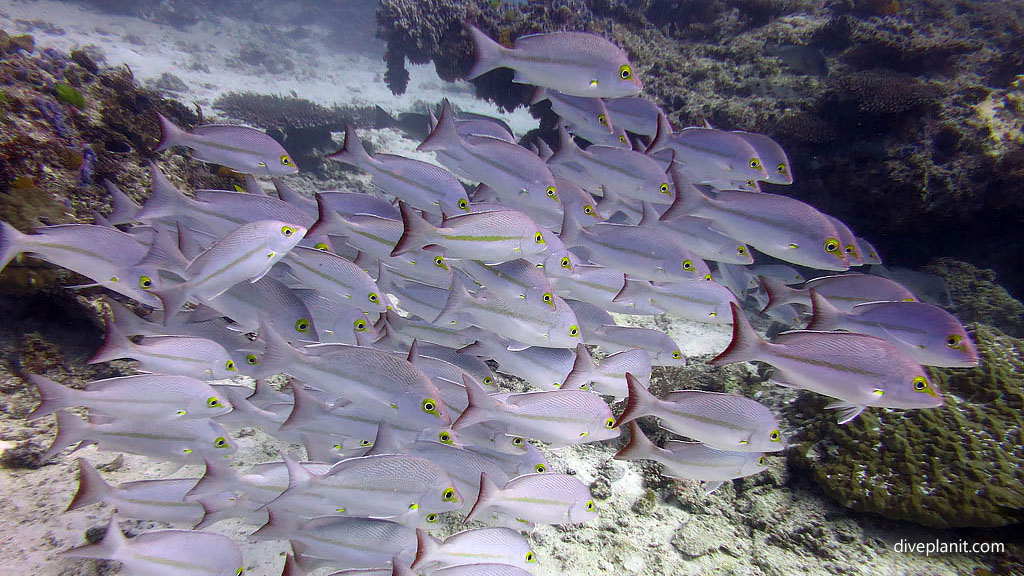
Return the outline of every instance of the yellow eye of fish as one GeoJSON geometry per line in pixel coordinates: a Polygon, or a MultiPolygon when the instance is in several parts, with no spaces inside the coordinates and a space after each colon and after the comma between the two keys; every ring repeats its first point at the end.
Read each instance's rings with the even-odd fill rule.
{"type": "Polygon", "coordinates": [[[360,446],[365,447],[373,446],[372,445],[373,443],[371,441],[365,440],[361,440],[360,442],[360,446]]]}
{"type": "Polygon", "coordinates": [[[620,142],[621,143],[626,143],[627,141],[627,140],[626,136],[622,135],[621,134],[618,138],[618,139],[620,142]]]}
{"type": "Polygon", "coordinates": [[[469,204],[468,200],[464,199],[459,199],[458,204],[457,202],[457,207],[462,210],[468,211],[469,205],[469,204]]]}
{"type": "Polygon", "coordinates": [[[926,378],[922,376],[918,376],[913,381],[913,387],[915,391],[929,394],[929,395],[934,397],[936,394],[930,387],[926,378]]]}
{"type": "Polygon", "coordinates": [[[671,194],[669,184],[667,183],[661,183],[660,188],[659,186],[660,193],[664,194],[665,195],[669,195],[671,194]]]}
{"type": "Polygon", "coordinates": [[[765,457],[763,456],[762,456],[758,458],[757,463],[760,466],[765,466],[767,462],[765,457]]]}
{"type": "Polygon", "coordinates": [[[554,186],[550,186],[546,188],[545,192],[546,196],[553,199],[557,201],[557,199],[558,199],[556,190],[554,186]]]}
{"type": "Polygon", "coordinates": [[[280,160],[281,164],[285,166],[292,166],[293,162],[290,158],[290,157],[286,155],[281,155],[280,160]]]}
{"type": "Polygon", "coordinates": [[[542,473],[546,472],[546,466],[543,464],[539,464],[535,465],[535,472],[538,473],[542,473]]]}
{"type": "Polygon", "coordinates": [[[236,370],[236,366],[233,360],[228,360],[225,364],[225,368],[229,371],[234,371],[236,370]]]}
{"type": "Polygon", "coordinates": [[[746,255],[747,253],[747,248],[744,246],[738,246],[736,250],[737,255],[742,256],[746,255]]]}
{"type": "Polygon", "coordinates": [[[579,333],[579,330],[577,325],[571,325],[569,329],[569,335],[572,337],[577,337],[579,333]]]}
{"type": "Polygon", "coordinates": [[[537,232],[534,237],[535,243],[540,244],[544,244],[545,242],[544,238],[541,232],[537,232]]]}
{"type": "Polygon", "coordinates": [[[838,253],[840,244],[839,241],[833,238],[830,238],[825,241],[824,247],[825,251],[829,253],[838,253]]]}
{"type": "Polygon", "coordinates": [[[290,237],[295,233],[295,229],[289,226],[285,226],[281,228],[281,234],[286,237],[290,237]]]}
{"type": "Polygon", "coordinates": [[[244,569],[243,567],[240,567],[236,569],[235,576],[242,576],[244,569]]]}
{"type": "Polygon", "coordinates": [[[586,215],[593,215],[594,213],[594,208],[590,205],[589,204],[584,206],[583,210],[586,215]]]}
{"type": "Polygon", "coordinates": [[[299,332],[304,333],[308,332],[310,327],[310,320],[303,318],[301,318],[295,322],[295,330],[299,332]]]}
{"type": "Polygon", "coordinates": [[[761,164],[760,160],[757,158],[752,158],[749,163],[750,168],[753,169],[760,169],[762,165],[761,164]]]}
{"type": "Polygon", "coordinates": [[[379,297],[377,293],[369,293],[368,296],[368,300],[372,303],[376,304],[379,303],[379,297]]]}
{"type": "Polygon", "coordinates": [[[218,408],[222,406],[221,401],[216,397],[210,397],[207,401],[208,408],[218,408]]]}
{"type": "Polygon", "coordinates": [[[585,505],[586,511],[591,512],[595,511],[595,504],[593,500],[588,500],[585,505]]]}
{"type": "Polygon", "coordinates": [[[615,426],[615,419],[610,417],[605,422],[605,428],[610,429],[614,428],[615,426]]]}
{"type": "Polygon", "coordinates": [[[447,502],[452,502],[456,500],[456,493],[454,487],[447,487],[442,494],[442,501],[447,502]]]}
{"type": "Polygon", "coordinates": [[[705,274],[703,278],[706,281],[712,281],[713,279],[711,274],[709,273],[710,274],[705,274]]]}
{"type": "Polygon", "coordinates": [[[787,245],[789,246],[788,247],[792,249],[799,249],[799,244],[795,243],[791,243],[787,245]]]}
{"type": "Polygon", "coordinates": [[[329,251],[329,246],[325,243],[321,242],[316,244],[315,244],[314,248],[321,251],[329,251]]]}
{"type": "Polygon", "coordinates": [[[782,163],[781,163],[776,166],[776,171],[780,174],[785,174],[787,169],[786,164],[782,163]]]}
{"type": "Polygon", "coordinates": [[[959,348],[963,338],[959,335],[954,334],[949,336],[946,340],[946,344],[949,348],[954,349],[959,348]]]}
{"type": "Polygon", "coordinates": [[[483,384],[488,385],[493,385],[493,378],[490,376],[486,376],[483,380],[483,384]]]}
{"type": "Polygon", "coordinates": [[[672,358],[675,359],[680,359],[682,356],[680,351],[678,350],[672,352],[672,358]]]}
{"type": "Polygon", "coordinates": [[[246,363],[249,365],[254,366],[259,365],[260,362],[255,354],[248,354],[246,357],[246,363]]]}
{"type": "Polygon", "coordinates": [[[363,332],[367,330],[367,322],[362,319],[357,319],[353,325],[357,332],[363,332]]]}
{"type": "Polygon", "coordinates": [[[514,437],[511,442],[515,446],[519,447],[523,446],[523,445],[525,441],[522,437],[514,437]]]}
{"type": "Polygon", "coordinates": [[[220,448],[226,448],[228,447],[228,443],[224,437],[219,437],[217,438],[216,438],[214,443],[215,447],[220,448]]]}
{"type": "Polygon", "coordinates": [[[440,442],[447,444],[453,444],[452,440],[451,435],[448,431],[441,431],[438,437],[440,442]]]}
{"type": "Polygon", "coordinates": [[[772,430],[769,437],[771,442],[780,442],[781,440],[781,433],[777,430],[772,430]]]}
{"type": "Polygon", "coordinates": [[[435,513],[431,513],[426,516],[426,522],[431,523],[437,523],[439,519],[438,515],[435,513]]]}
{"type": "Polygon", "coordinates": [[[605,115],[603,114],[599,114],[598,117],[598,122],[603,125],[607,125],[607,120],[605,115]]]}
{"type": "Polygon", "coordinates": [[[525,557],[525,561],[528,563],[535,563],[536,561],[534,552],[531,550],[526,553],[525,557]]]}
{"type": "Polygon", "coordinates": [[[139,279],[139,287],[145,290],[149,290],[152,286],[152,279],[148,276],[141,276],[139,279]]]}
{"type": "Polygon", "coordinates": [[[422,401],[422,410],[426,413],[431,414],[435,416],[439,416],[439,413],[437,409],[437,404],[436,400],[428,398],[422,401]]]}
{"type": "Polygon", "coordinates": [[[682,262],[682,269],[686,271],[692,271],[694,267],[693,264],[692,260],[688,259],[682,262]]]}
{"type": "Polygon", "coordinates": [[[632,79],[633,75],[630,65],[622,65],[619,70],[619,75],[622,80],[628,80],[632,79]]]}
{"type": "Polygon", "coordinates": [[[436,256],[433,261],[434,265],[445,270],[449,269],[448,268],[444,259],[442,256],[436,256]]]}
{"type": "Polygon", "coordinates": [[[542,295],[542,301],[546,304],[550,305],[553,309],[553,295],[549,292],[547,292],[542,295]]]}
{"type": "Polygon", "coordinates": [[[571,268],[571,261],[569,257],[563,257],[560,262],[560,265],[562,268],[569,269],[571,268]]]}

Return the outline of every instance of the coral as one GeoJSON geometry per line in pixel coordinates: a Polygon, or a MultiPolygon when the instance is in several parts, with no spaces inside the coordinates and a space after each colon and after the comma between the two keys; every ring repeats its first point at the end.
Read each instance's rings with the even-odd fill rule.
{"type": "MultiPolygon", "coordinates": [[[[807,470],[825,492],[849,508],[934,527],[999,527],[1024,521],[1024,448],[1020,434],[1024,419],[1024,389],[1019,375],[1024,369],[1024,340],[1012,338],[995,329],[974,323],[969,330],[980,351],[981,367],[970,370],[936,369],[931,371],[938,388],[947,394],[946,404],[939,409],[906,411],[869,410],[842,427],[819,417],[806,422],[798,440],[801,446],[790,453],[791,464],[807,470]]],[[[824,400],[804,395],[794,408],[810,414],[820,413],[824,400]]]]}
{"type": "Polygon", "coordinates": [[[1012,297],[1003,286],[996,284],[996,273],[989,269],[980,269],[968,263],[949,258],[939,258],[932,261],[923,270],[941,277],[945,280],[953,304],[952,310],[958,318],[965,322],[978,322],[993,326],[1015,337],[1024,338],[1024,304],[1012,297]]]}
{"type": "Polygon", "coordinates": [[[919,80],[910,75],[879,70],[867,70],[839,76],[833,79],[833,88],[842,108],[855,107],[858,112],[874,115],[898,115],[913,111],[935,103],[940,94],[939,87],[919,80]]]}

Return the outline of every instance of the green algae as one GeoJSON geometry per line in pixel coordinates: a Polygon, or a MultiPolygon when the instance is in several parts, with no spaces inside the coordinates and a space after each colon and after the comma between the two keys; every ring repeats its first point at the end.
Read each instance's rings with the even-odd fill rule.
{"type": "Polygon", "coordinates": [[[75,107],[79,109],[84,109],[87,105],[84,97],[77,89],[66,83],[59,83],[54,86],[55,97],[61,102],[75,107]]]}

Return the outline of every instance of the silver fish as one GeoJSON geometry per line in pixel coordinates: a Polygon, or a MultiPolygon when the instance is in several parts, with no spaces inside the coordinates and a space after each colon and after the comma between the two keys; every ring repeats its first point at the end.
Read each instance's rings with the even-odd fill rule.
{"type": "Polygon", "coordinates": [[[585,127],[590,131],[613,135],[614,131],[609,113],[601,99],[594,97],[579,97],[561,93],[556,90],[548,90],[542,87],[536,91],[531,101],[531,105],[547,100],[551,103],[551,110],[567,123],[580,127],[585,127]]]}
{"type": "Polygon", "coordinates": [[[298,171],[298,167],[282,146],[264,132],[244,126],[211,124],[198,126],[188,133],[163,116],[157,113],[161,131],[161,139],[154,151],[161,151],[177,146],[184,146],[192,149],[194,158],[202,161],[225,166],[242,173],[275,176],[291,174],[298,171]]]}
{"type": "Polygon", "coordinates": [[[626,278],[623,289],[613,298],[617,302],[637,302],[650,305],[672,315],[699,322],[714,324],[725,324],[730,323],[729,304],[738,301],[731,291],[723,285],[704,280],[691,280],[653,285],[649,282],[626,278]]]}
{"type": "Polygon", "coordinates": [[[780,145],[767,135],[749,132],[736,131],[732,132],[747,141],[755,150],[764,166],[768,177],[763,181],[775,184],[786,185],[792,184],[793,178],[791,171],[791,164],[786,154],[780,145]]]}
{"type": "Polygon", "coordinates": [[[467,521],[478,519],[487,511],[497,511],[525,522],[534,522],[555,525],[583,523],[597,518],[596,506],[588,488],[574,475],[549,473],[539,474],[526,474],[511,480],[502,487],[498,486],[482,472],[480,492],[475,505],[466,517],[467,521]],[[543,494],[543,498],[536,497],[543,494]]]}
{"type": "Polygon", "coordinates": [[[363,270],[352,262],[331,253],[312,248],[296,247],[289,252],[284,261],[288,266],[293,277],[307,286],[323,293],[335,295],[366,312],[383,313],[386,308],[380,291],[373,279],[363,270]]]}
{"type": "Polygon", "coordinates": [[[552,348],[533,346],[521,350],[511,351],[505,346],[492,340],[479,340],[461,350],[465,352],[493,360],[498,363],[498,371],[521,378],[531,385],[542,390],[554,390],[559,389],[574,365],[577,351],[567,348],[552,348]]]}
{"type": "Polygon", "coordinates": [[[668,335],[661,331],[642,327],[606,325],[598,328],[591,332],[584,335],[585,344],[598,346],[604,351],[609,353],[618,352],[632,348],[641,348],[646,350],[650,353],[652,364],[662,366],[682,366],[686,365],[686,360],[679,347],[668,335]]]}
{"type": "Polygon", "coordinates": [[[370,346],[379,338],[379,334],[365,312],[355,307],[333,299],[314,290],[293,290],[294,294],[299,298],[309,311],[321,343],[336,343],[363,346],[370,346]]]}
{"type": "Polygon", "coordinates": [[[30,235],[23,234],[6,222],[0,222],[0,271],[19,254],[28,253],[57,266],[63,267],[102,283],[116,277],[125,266],[139,263],[147,254],[148,246],[134,236],[113,228],[84,224],[73,224],[39,227],[30,235]]]}
{"type": "Polygon", "coordinates": [[[858,304],[880,301],[896,301],[913,302],[918,300],[914,294],[896,281],[880,276],[854,273],[819,277],[807,281],[802,288],[791,288],[768,277],[758,277],[761,285],[767,293],[769,301],[764,310],[769,310],[781,305],[795,303],[810,306],[810,293],[812,289],[842,311],[849,312],[858,304]]]}
{"type": "Polygon", "coordinates": [[[116,488],[108,484],[91,464],[83,458],[78,458],[79,472],[79,485],[76,493],[66,511],[74,510],[100,502],[116,508],[121,516],[136,519],[192,526],[200,522],[204,515],[203,505],[195,502],[184,502],[185,495],[196,485],[198,479],[193,478],[146,480],[124,483],[116,488]]]}
{"type": "Polygon", "coordinates": [[[843,251],[850,263],[851,267],[861,266],[864,263],[859,251],[859,246],[856,237],[846,224],[836,218],[826,214],[826,216],[834,226],[839,236],[839,239],[843,247],[843,251]]]}
{"type": "Polygon", "coordinates": [[[674,133],[665,116],[659,116],[658,130],[646,152],[651,153],[671,149],[674,153],[674,163],[692,182],[701,183],[723,180],[734,180],[742,182],[748,180],[768,180],[768,175],[755,148],[744,138],[734,133],[710,128],[692,127],[674,133]]]}
{"type": "Polygon", "coordinates": [[[363,568],[373,568],[388,565],[395,556],[400,557],[405,564],[411,563],[416,544],[415,531],[400,524],[381,519],[332,516],[326,516],[305,521],[298,521],[288,518],[281,511],[271,511],[269,522],[252,535],[258,539],[289,539],[300,567],[305,570],[313,570],[323,566],[363,568]]]}
{"type": "Polygon", "coordinates": [[[576,356],[572,369],[561,386],[564,389],[578,389],[586,386],[600,394],[614,397],[616,403],[628,395],[626,383],[627,375],[646,387],[650,379],[652,368],[650,353],[637,347],[606,356],[597,363],[583,344],[577,347],[576,356]]]}
{"type": "Polygon", "coordinates": [[[638,95],[644,86],[634,72],[625,53],[609,41],[599,36],[580,32],[560,32],[522,36],[515,40],[513,48],[505,48],[474,27],[469,26],[468,30],[475,44],[477,60],[467,77],[473,79],[496,68],[505,67],[515,70],[515,82],[531,84],[560,91],[573,96],[610,98],[638,95]]]}
{"type": "Polygon", "coordinates": [[[469,275],[477,285],[486,287],[497,292],[506,298],[525,298],[530,291],[551,292],[551,287],[542,267],[537,266],[522,259],[517,259],[502,263],[489,266],[479,262],[470,260],[463,260],[458,263],[458,267],[469,275]]]}
{"type": "Polygon", "coordinates": [[[605,100],[605,106],[617,126],[635,134],[652,137],[656,135],[659,115],[664,114],[659,106],[653,102],[640,96],[629,96],[605,100]]]}
{"type": "Polygon", "coordinates": [[[714,230],[714,222],[708,219],[691,216],[682,216],[663,221],[660,224],[672,231],[687,248],[702,259],[739,265],[751,265],[754,261],[750,250],[746,244],[738,241],[725,234],[714,230]]]}
{"type": "Polygon", "coordinates": [[[440,540],[421,530],[417,530],[417,552],[411,568],[415,570],[488,562],[508,564],[530,571],[538,564],[537,557],[525,537],[515,530],[501,527],[492,527],[462,531],[440,540]]]}

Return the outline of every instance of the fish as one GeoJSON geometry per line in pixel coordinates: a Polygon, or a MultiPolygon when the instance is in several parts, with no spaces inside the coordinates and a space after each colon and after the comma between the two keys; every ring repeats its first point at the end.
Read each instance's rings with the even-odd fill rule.
{"type": "Polygon", "coordinates": [[[457,266],[471,277],[475,284],[486,287],[497,292],[504,298],[526,298],[528,293],[538,291],[542,293],[551,292],[551,286],[543,268],[521,259],[517,259],[506,262],[489,266],[477,261],[465,260],[460,261],[457,266]]]}
{"type": "Polygon", "coordinates": [[[478,519],[487,511],[495,511],[511,516],[520,522],[531,522],[555,525],[577,524],[595,520],[598,516],[595,503],[588,488],[576,476],[556,473],[526,474],[512,479],[502,487],[498,487],[485,473],[481,473],[480,488],[476,503],[466,517],[467,521],[478,519]]]}
{"type": "Polygon", "coordinates": [[[709,362],[715,367],[742,361],[763,361],[775,367],[772,380],[785,386],[812,391],[837,399],[825,408],[837,410],[840,425],[849,422],[869,406],[908,409],[936,408],[944,404],[943,395],[920,365],[895,345],[873,336],[851,333],[804,331],[792,331],[781,334],[771,343],[764,340],[754,331],[738,306],[732,303],[733,321],[733,338],[728,348],[709,362]]]}
{"type": "Polygon", "coordinates": [[[868,272],[873,275],[885,276],[898,282],[909,289],[921,301],[930,303],[941,307],[948,308],[952,307],[952,299],[946,281],[942,276],[896,266],[890,267],[879,265],[873,265],[868,272]]]}
{"type": "MultiPolygon", "coordinates": [[[[443,576],[529,576],[531,572],[518,566],[500,563],[475,563],[446,567],[437,569],[431,572],[432,575],[443,576]]],[[[407,570],[401,571],[397,570],[393,573],[402,576],[410,576],[412,573],[407,570]]]]}
{"type": "Polygon", "coordinates": [[[145,480],[124,483],[115,488],[108,484],[91,464],[83,458],[78,458],[79,472],[79,486],[66,511],[70,511],[101,502],[117,509],[119,515],[129,518],[193,526],[201,521],[205,513],[202,504],[195,502],[184,502],[185,495],[199,482],[197,478],[145,480]]]}
{"type": "Polygon", "coordinates": [[[3,270],[18,254],[27,253],[57,266],[68,269],[101,283],[117,278],[121,270],[142,260],[148,252],[148,246],[134,236],[114,228],[85,224],[68,224],[42,227],[35,229],[33,234],[24,234],[6,222],[0,222],[0,270],[3,270]]]}
{"type": "Polygon", "coordinates": [[[455,176],[441,167],[425,162],[397,155],[379,154],[372,156],[366,151],[353,128],[347,125],[345,133],[345,143],[341,149],[325,158],[355,166],[367,172],[372,176],[374,185],[391,195],[401,199],[415,208],[440,216],[468,212],[469,200],[464,187],[455,176]]]}
{"type": "Polygon", "coordinates": [[[630,440],[613,458],[617,460],[633,461],[640,460],[653,460],[663,465],[662,475],[678,479],[691,479],[703,481],[703,488],[706,495],[714,492],[726,481],[756,474],[765,470],[768,464],[765,455],[760,452],[743,452],[719,450],[698,442],[666,441],[664,449],[656,446],[642,432],[636,422],[629,422],[630,440]]]}
{"type": "Polygon", "coordinates": [[[618,421],[620,426],[643,416],[656,416],[666,429],[716,449],[743,452],[774,452],[786,449],[786,443],[777,420],[772,411],[758,402],[740,395],[696,390],[682,390],[669,393],[663,401],[648,391],[647,387],[629,373],[626,377],[629,392],[627,406],[618,421]]]}
{"type": "Polygon", "coordinates": [[[266,275],[255,282],[239,282],[217,297],[205,302],[205,306],[216,311],[215,313],[235,320],[230,329],[251,332],[256,331],[262,318],[292,340],[313,341],[318,340],[318,331],[312,315],[308,308],[296,294],[285,284],[266,275]]]}
{"type": "MultiPolygon", "coordinates": [[[[555,181],[558,190],[563,211],[570,212],[575,215],[580,225],[585,227],[602,221],[603,217],[598,208],[598,203],[591,194],[573,182],[556,176],[555,181]]],[[[556,224],[561,225],[561,220],[556,224]]]]}
{"type": "Polygon", "coordinates": [[[305,306],[311,315],[320,343],[336,343],[363,346],[370,346],[381,337],[374,324],[370,322],[366,312],[348,304],[333,299],[314,290],[304,289],[295,289],[294,293],[305,306]]]}
{"type": "Polygon", "coordinates": [[[87,407],[90,412],[115,417],[126,415],[139,420],[173,418],[212,418],[229,412],[233,407],[226,399],[222,399],[209,384],[199,379],[163,374],[149,374],[112,378],[90,382],[83,390],[67,387],[41,375],[28,374],[26,379],[38,389],[41,401],[39,406],[26,416],[26,420],[34,420],[54,413],[58,410],[76,406],[87,407]]]}
{"type": "Polygon", "coordinates": [[[649,282],[626,278],[623,289],[612,299],[617,302],[630,302],[634,301],[646,303],[666,313],[693,321],[714,324],[725,324],[730,321],[729,304],[739,302],[727,287],[714,282],[698,279],[677,282],[653,284],[649,282]]]}
{"type": "Polygon", "coordinates": [[[545,100],[550,102],[551,110],[564,121],[577,127],[584,127],[589,131],[609,135],[615,133],[610,116],[603,101],[599,98],[593,97],[579,97],[561,93],[555,90],[548,90],[542,87],[536,91],[530,104],[534,105],[545,100]]]}
{"type": "Polygon", "coordinates": [[[383,519],[336,516],[327,516],[301,521],[286,518],[282,512],[271,510],[269,521],[252,535],[259,540],[274,539],[289,539],[298,565],[305,570],[313,570],[324,566],[356,568],[373,568],[385,566],[396,556],[401,558],[400,562],[411,563],[416,545],[415,531],[403,525],[383,519]]]}
{"type": "Polygon", "coordinates": [[[657,134],[658,116],[664,114],[660,107],[652,101],[641,96],[628,96],[618,98],[604,99],[605,106],[617,126],[637,135],[653,137],[657,134]]]}
{"type": "Polygon", "coordinates": [[[144,533],[129,540],[121,532],[116,514],[112,514],[103,538],[100,542],[76,547],[61,552],[62,556],[74,558],[96,558],[121,562],[124,573],[133,575],[172,576],[241,576],[244,567],[242,555],[238,546],[227,536],[205,532],[177,530],[157,530],[144,533]]]}
{"type": "Polygon", "coordinates": [[[810,46],[790,44],[765,44],[765,51],[767,55],[779,58],[789,68],[805,75],[828,76],[828,68],[825,58],[821,51],[810,46]]]}
{"type": "Polygon", "coordinates": [[[979,366],[978,352],[971,338],[959,320],[938,306],[921,302],[894,301],[890,302],[872,302],[854,305],[850,311],[846,312],[831,304],[827,298],[812,288],[810,292],[813,314],[807,329],[817,331],[843,330],[871,335],[888,341],[902,349],[906,354],[920,364],[931,366],[968,368],[979,366]]]}
{"type": "Polygon", "coordinates": [[[520,350],[510,350],[505,346],[490,340],[478,340],[462,349],[466,353],[494,360],[498,365],[499,372],[521,378],[532,386],[541,390],[556,390],[561,386],[572,369],[576,353],[576,349],[533,346],[520,350]]]}
{"type": "Polygon", "coordinates": [[[879,265],[883,263],[881,257],[875,247],[865,239],[861,237],[856,238],[863,264],[868,265],[879,265]]]}
{"type": "Polygon", "coordinates": [[[650,353],[638,347],[607,355],[597,363],[583,344],[577,346],[575,361],[560,388],[565,389],[580,389],[586,387],[602,395],[613,396],[616,403],[627,396],[626,378],[629,374],[638,382],[645,386],[649,383],[652,369],[650,353]]]}
{"type": "Polygon", "coordinates": [[[702,259],[723,263],[742,265],[748,265],[753,264],[754,260],[749,248],[745,243],[740,242],[725,234],[714,230],[714,222],[708,219],[691,216],[681,216],[662,221],[660,225],[672,231],[676,235],[686,248],[702,259]]]}
{"type": "Polygon", "coordinates": [[[369,274],[354,263],[332,253],[312,248],[298,246],[290,250],[283,261],[288,267],[288,274],[303,285],[326,294],[334,295],[368,313],[381,313],[386,310],[385,297],[369,274]]]}
{"type": "Polygon", "coordinates": [[[702,183],[729,180],[744,182],[748,180],[765,181],[769,176],[754,146],[743,137],[734,133],[711,128],[691,127],[674,133],[665,116],[659,116],[657,133],[646,150],[648,154],[671,150],[673,163],[691,182],[702,183]]]}
{"type": "Polygon", "coordinates": [[[573,274],[566,276],[557,276],[550,279],[551,285],[555,293],[565,298],[585,302],[611,312],[634,315],[651,315],[662,314],[661,310],[651,306],[645,306],[643,302],[615,302],[614,298],[623,288],[626,278],[624,274],[615,270],[601,266],[587,265],[585,266],[575,266],[573,274]]]}
{"type": "Polygon", "coordinates": [[[201,161],[224,166],[241,173],[268,176],[281,176],[298,172],[298,167],[286,150],[275,140],[262,131],[243,126],[216,124],[199,125],[187,133],[161,114],[157,113],[161,134],[160,140],[154,151],[158,152],[178,146],[189,147],[192,151],[192,156],[201,161]]]}
{"type": "Polygon", "coordinates": [[[609,407],[600,397],[588,391],[578,390],[557,390],[512,394],[502,397],[490,396],[478,385],[465,378],[464,382],[469,400],[468,407],[453,425],[455,431],[482,422],[494,421],[506,427],[508,433],[547,442],[554,448],[615,438],[619,433],[609,407]]]}
{"type": "Polygon", "coordinates": [[[185,273],[185,281],[156,293],[164,306],[166,323],[178,313],[185,301],[191,298],[210,300],[222,294],[239,282],[248,281],[253,282],[263,277],[277,261],[281,260],[305,235],[307,229],[301,226],[273,220],[263,220],[238,227],[191,262],[185,273]]]}
{"type": "Polygon", "coordinates": [[[420,356],[434,358],[448,362],[465,371],[475,381],[487,387],[495,385],[494,376],[489,366],[476,355],[468,352],[464,349],[457,349],[426,343],[418,343],[418,349],[420,356]]]}
{"type": "Polygon", "coordinates": [[[472,80],[496,68],[512,68],[515,72],[514,82],[530,84],[559,91],[572,96],[610,98],[639,95],[644,85],[634,72],[626,54],[619,48],[602,37],[582,32],[559,32],[522,36],[516,39],[512,48],[505,48],[473,26],[467,26],[476,50],[476,61],[466,78],[472,80]]]}
{"type": "Polygon", "coordinates": [[[768,295],[768,303],[763,310],[769,310],[782,305],[795,303],[810,306],[810,291],[814,290],[843,312],[851,312],[856,305],[875,301],[896,301],[913,302],[917,301],[916,296],[905,287],[893,280],[880,276],[852,273],[850,274],[823,276],[809,280],[800,288],[791,288],[768,277],[759,277],[759,282],[768,295]]]}
{"type": "Polygon", "coordinates": [[[671,169],[677,196],[676,202],[660,218],[664,221],[683,214],[708,218],[714,222],[714,229],[751,246],[761,252],[787,262],[823,270],[846,271],[850,263],[843,251],[838,232],[826,216],[811,206],[793,198],[771,194],[736,191],[720,191],[714,199],[706,196],[693,186],[679,170],[671,169]]]}
{"type": "Polygon", "coordinates": [[[443,541],[421,530],[417,530],[417,554],[411,566],[412,570],[434,569],[485,562],[512,565],[531,572],[538,564],[537,555],[531,548],[526,538],[516,531],[506,527],[490,527],[462,531],[447,537],[443,541]]]}
{"type": "Polygon", "coordinates": [[[849,261],[851,267],[861,266],[864,263],[859,251],[859,246],[855,236],[846,224],[834,217],[826,214],[826,216],[833,225],[839,235],[839,239],[844,253],[849,261]]]}
{"type": "Polygon", "coordinates": [[[228,458],[238,450],[225,428],[211,419],[168,419],[148,421],[125,419],[116,419],[109,422],[99,423],[86,422],[64,410],[58,410],[56,414],[57,434],[52,445],[42,457],[42,461],[48,461],[66,448],[76,443],[82,446],[95,443],[102,450],[111,450],[147,456],[166,461],[185,463],[201,463],[204,458],[228,458]]]}
{"type": "Polygon", "coordinates": [[[767,177],[764,181],[772,184],[789,185],[793,183],[793,178],[791,164],[785,152],[779,144],[767,135],[752,132],[737,131],[733,132],[748,142],[755,150],[758,156],[765,166],[767,177]]]}
{"type": "Polygon", "coordinates": [[[608,353],[620,352],[632,348],[641,348],[649,352],[653,365],[664,366],[682,366],[686,365],[686,359],[676,342],[664,332],[648,328],[629,326],[606,325],[600,327],[589,333],[584,334],[584,342],[589,345],[595,345],[608,353]]]}
{"type": "Polygon", "coordinates": [[[804,283],[807,279],[798,271],[790,266],[775,264],[763,264],[748,268],[747,270],[753,277],[762,276],[772,278],[787,285],[800,284],[804,283]]]}

